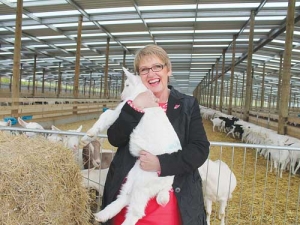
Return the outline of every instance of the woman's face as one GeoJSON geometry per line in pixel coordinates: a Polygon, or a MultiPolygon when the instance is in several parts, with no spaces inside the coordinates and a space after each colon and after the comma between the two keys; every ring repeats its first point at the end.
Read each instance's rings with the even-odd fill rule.
{"type": "Polygon", "coordinates": [[[145,86],[149,89],[158,97],[160,97],[163,93],[167,93],[168,91],[168,78],[171,74],[171,71],[158,57],[154,56],[145,56],[140,62],[139,68],[139,72],[141,79],[145,86]],[[159,70],[162,66],[164,68],[158,72],[154,72],[152,69],[148,68],[152,68],[155,70],[159,70]],[[143,75],[143,72],[147,72],[148,70],[149,69],[149,72],[143,75]]]}

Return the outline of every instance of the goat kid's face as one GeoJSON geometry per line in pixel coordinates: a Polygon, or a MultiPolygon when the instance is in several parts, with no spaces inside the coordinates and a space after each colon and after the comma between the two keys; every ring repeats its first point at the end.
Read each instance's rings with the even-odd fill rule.
{"type": "MultiPolygon", "coordinates": [[[[79,136],[75,135],[64,135],[63,134],[62,139],[64,146],[73,151],[74,154],[77,154],[79,149],[79,136]]],[[[75,132],[81,132],[82,126],[81,126],[76,130],[70,130],[68,131],[75,132]]],[[[52,126],[52,130],[54,130],[61,131],[61,130],[54,126],[52,126]]]]}
{"type": "Polygon", "coordinates": [[[124,89],[121,94],[121,100],[123,101],[128,98],[134,96],[147,90],[146,86],[142,83],[140,76],[135,75],[131,73],[126,69],[123,66],[123,69],[127,78],[124,85],[124,89]]]}

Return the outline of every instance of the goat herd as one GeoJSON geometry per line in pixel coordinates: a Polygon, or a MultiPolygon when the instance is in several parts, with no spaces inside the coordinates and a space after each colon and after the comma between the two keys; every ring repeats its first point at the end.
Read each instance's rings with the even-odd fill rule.
{"type": "Polygon", "coordinates": [[[283,171],[288,170],[294,175],[295,175],[300,167],[300,140],[296,138],[286,135],[279,135],[276,131],[253,124],[242,120],[233,116],[228,115],[212,109],[201,106],[200,105],[202,117],[212,122],[213,130],[215,133],[216,129],[220,132],[224,132],[227,136],[232,135],[233,138],[239,138],[243,142],[250,144],[254,144],[261,145],[261,147],[256,149],[260,155],[264,156],[268,160],[270,160],[271,168],[271,172],[273,167],[280,172],[279,173],[281,178],[283,171]],[[272,146],[276,146],[273,149],[272,146]]]}

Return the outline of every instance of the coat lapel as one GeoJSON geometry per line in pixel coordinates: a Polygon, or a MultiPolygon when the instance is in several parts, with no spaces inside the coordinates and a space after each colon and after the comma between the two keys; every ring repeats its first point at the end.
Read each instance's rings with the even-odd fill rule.
{"type": "Polygon", "coordinates": [[[179,117],[181,111],[183,107],[182,108],[182,104],[180,100],[180,99],[175,98],[174,96],[170,95],[168,102],[167,111],[167,116],[172,124],[174,120],[179,117]]]}

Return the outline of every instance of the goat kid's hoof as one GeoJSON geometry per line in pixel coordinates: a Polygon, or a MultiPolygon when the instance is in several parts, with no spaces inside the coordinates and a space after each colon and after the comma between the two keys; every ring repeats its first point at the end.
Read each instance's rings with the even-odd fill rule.
{"type": "Polygon", "coordinates": [[[105,212],[104,214],[101,210],[100,212],[94,214],[95,220],[98,222],[106,222],[109,218],[107,214],[105,216],[105,212]]]}
{"type": "Polygon", "coordinates": [[[169,192],[159,192],[156,198],[157,203],[160,205],[165,206],[169,201],[169,192]]]}

